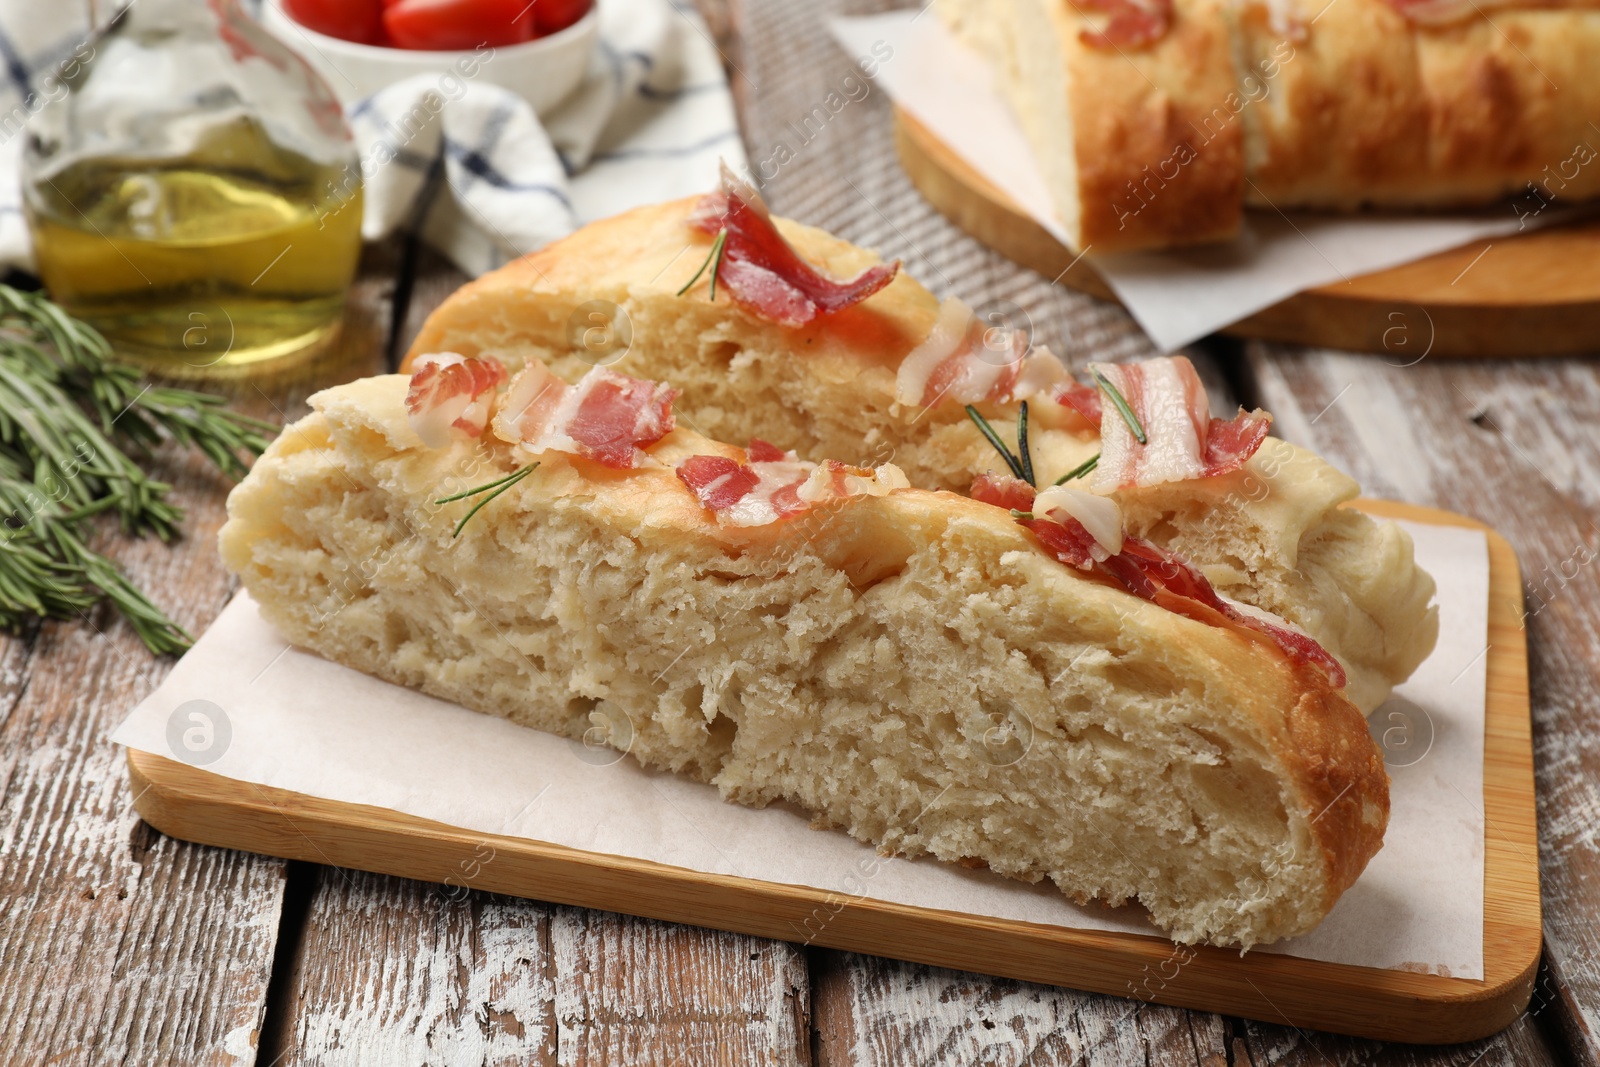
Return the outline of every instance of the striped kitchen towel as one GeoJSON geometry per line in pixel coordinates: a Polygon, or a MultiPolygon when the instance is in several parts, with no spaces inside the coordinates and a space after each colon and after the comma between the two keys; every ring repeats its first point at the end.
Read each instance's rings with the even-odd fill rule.
{"type": "MultiPolygon", "coordinates": [[[[372,241],[409,226],[469,274],[481,274],[592,221],[639,205],[709,191],[717,182],[719,158],[742,172],[747,164],[721,59],[706,24],[688,0],[600,0],[600,41],[583,85],[542,122],[527,103],[508,89],[458,78],[444,86],[436,75],[420,75],[394,84],[348,109],[360,153],[365,189],[363,235],[372,241]]],[[[93,56],[82,42],[87,30],[86,4],[40,4],[35,0],[0,0],[0,267],[31,268],[31,244],[21,213],[20,168],[25,124],[34,113],[59,104],[74,65],[93,56]]]]}

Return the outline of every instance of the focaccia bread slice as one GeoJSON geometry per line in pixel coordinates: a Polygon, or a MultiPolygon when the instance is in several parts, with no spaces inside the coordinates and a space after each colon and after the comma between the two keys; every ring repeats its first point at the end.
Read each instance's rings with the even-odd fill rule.
{"type": "MultiPolygon", "coordinates": [[[[755,464],[759,453],[714,443],[658,417],[671,392],[612,377],[566,393],[552,416],[537,382],[516,378],[496,409],[477,398],[504,376],[484,377],[422,437],[407,414],[408,378],[387,375],[314,395],[313,413],[284,431],[230,496],[220,550],[268,620],[293,642],[357,669],[524,725],[576,738],[600,723],[624,723],[634,758],[714,784],[726,799],[757,806],[784,799],[888,852],[974,864],[1026,882],[1048,878],[1077,901],[1140,902],[1172,938],[1246,947],[1302,933],[1317,924],[1380,846],[1388,815],[1387,774],[1361,714],[1320,672],[1254,632],[1183,616],[1058,560],[1004,509],[954,494],[906,488],[893,472],[817,468],[812,479],[844,488],[811,504],[774,521],[707,509],[723,483],[687,475],[692,464],[755,464]],[[588,401],[603,394],[640,413],[622,449],[571,454],[588,401]],[[436,501],[512,476],[464,525],[471,499],[436,501]]],[[[792,455],[769,462],[781,472],[797,464],[792,455]]]]}
{"type": "Polygon", "coordinates": [[[944,23],[990,62],[1032,148],[1062,224],[1074,248],[1104,252],[1208,243],[1233,239],[1239,232],[1246,198],[1244,132],[1241,122],[1214,123],[1212,111],[1237,96],[1230,37],[1221,0],[1173,0],[1176,12],[1168,32],[1145,48],[1092,48],[1080,35],[1092,23],[1066,0],[932,0],[944,23]]]}
{"type": "MultiPolygon", "coordinates": [[[[895,462],[915,485],[966,492],[977,474],[996,467],[998,457],[963,410],[968,396],[1004,439],[1016,438],[1018,401],[975,393],[942,396],[929,406],[899,399],[905,365],[928,341],[948,308],[904,272],[858,304],[793,327],[732,299],[724,285],[711,300],[706,277],[678,295],[709,256],[715,239],[691,224],[697,201],[683,200],[639,209],[597,223],[463,287],[431,314],[409,352],[407,367],[422,354],[445,351],[494,358],[514,369],[539,360],[570,382],[597,366],[672,383],[683,391],[676,410],[686,424],[716,439],[741,442],[757,436],[802,456],[858,463],[895,462]]],[[[1409,537],[1397,527],[1341,507],[1357,495],[1357,483],[1309,452],[1270,437],[1241,469],[1219,476],[1115,492],[1130,530],[1194,561],[1222,593],[1287,619],[1316,637],[1345,663],[1351,700],[1369,712],[1427,656],[1438,634],[1431,579],[1414,564],[1409,537]]],[[[1042,485],[1076,468],[1100,448],[1100,432],[1042,390],[1030,406],[1031,441],[1042,485]]],[[[776,229],[805,261],[833,277],[848,278],[882,267],[877,255],[817,229],[775,217],[776,229]]],[[[1015,347],[1029,365],[1059,363],[1024,340],[1015,347]]]]}
{"type": "Polygon", "coordinates": [[[1170,247],[1236,237],[1245,204],[1269,209],[1460,208],[1517,196],[1508,210],[1534,217],[1553,199],[1574,201],[1600,196],[1600,136],[1590,124],[1600,112],[1600,82],[1591,75],[1600,40],[1600,3],[1445,0],[1237,0],[933,0],[945,24],[989,60],[1029,139],[1074,245],[1103,252],[1170,247]]]}

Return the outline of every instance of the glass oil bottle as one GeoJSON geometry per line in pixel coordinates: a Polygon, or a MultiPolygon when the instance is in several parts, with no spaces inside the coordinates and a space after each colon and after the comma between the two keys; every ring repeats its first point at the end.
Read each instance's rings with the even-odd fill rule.
{"type": "Polygon", "coordinates": [[[319,351],[337,327],[360,251],[361,177],[353,141],[332,92],[298,57],[250,21],[232,0],[139,0],[103,31],[63,99],[42,110],[30,124],[24,175],[24,201],[41,279],[53,300],[102,331],[119,354],[172,377],[217,377],[283,364],[319,351]]]}

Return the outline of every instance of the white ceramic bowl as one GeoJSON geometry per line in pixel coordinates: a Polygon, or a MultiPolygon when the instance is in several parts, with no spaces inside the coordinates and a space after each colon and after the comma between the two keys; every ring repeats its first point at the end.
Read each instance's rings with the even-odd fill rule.
{"type": "Polygon", "coordinates": [[[293,20],[283,9],[282,0],[264,0],[261,22],[302,57],[322,76],[346,106],[415,74],[451,74],[464,81],[478,80],[510,89],[525,98],[541,116],[559,104],[582,82],[598,37],[598,3],[575,24],[553,34],[512,45],[495,47],[491,56],[469,51],[421,51],[360,44],[320,34],[293,20]]]}

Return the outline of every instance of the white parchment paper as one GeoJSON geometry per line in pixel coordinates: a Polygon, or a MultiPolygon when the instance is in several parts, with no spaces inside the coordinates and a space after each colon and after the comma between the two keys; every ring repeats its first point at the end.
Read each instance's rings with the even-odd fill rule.
{"type": "MultiPolygon", "coordinates": [[[[1105,255],[1088,248],[1086,256],[1160,350],[1168,353],[1300,292],[1408,262],[1479,239],[1515,233],[1572,217],[1572,209],[1546,208],[1535,198],[1470,214],[1335,216],[1301,212],[1247,211],[1243,235],[1233,243],[1183,250],[1105,255]]],[[[830,24],[835,37],[852,57],[875,56],[885,43],[893,52],[875,76],[892,98],[1055,237],[1070,245],[1023,132],[984,61],[945,30],[934,14],[908,10],[869,16],[834,18],[830,24]]]]}
{"type": "MultiPolygon", "coordinates": [[[[703,871],[815,887],[844,895],[1069,927],[1158,933],[1139,909],[1078,908],[1049,886],[1032,886],[934,861],[886,858],[841,832],[811,830],[805,815],[780,807],[754,810],[723,802],[713,787],[643,769],[616,751],[533,731],[386,683],[292,647],[261,619],[253,602],[241,593],[160,685],[111,736],[120,744],[193,763],[224,776],[339,801],[374,805],[484,833],[512,835],[703,871]]],[[[1371,720],[1391,759],[1393,814],[1383,850],[1316,932],[1273,948],[1299,956],[1383,968],[1406,967],[1478,979],[1482,974],[1483,854],[1482,784],[1488,585],[1486,541],[1480,531],[1412,525],[1420,563],[1438,579],[1442,620],[1440,645],[1430,659],[1371,720]]]]}

